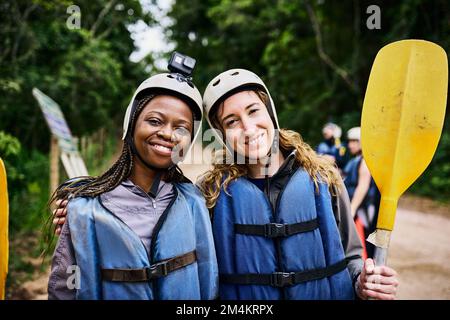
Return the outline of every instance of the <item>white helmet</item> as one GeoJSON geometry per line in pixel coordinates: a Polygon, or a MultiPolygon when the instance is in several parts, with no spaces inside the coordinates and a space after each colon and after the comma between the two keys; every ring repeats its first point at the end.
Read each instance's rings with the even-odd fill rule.
{"type": "Polygon", "coordinates": [[[342,130],[337,124],[334,131],[334,138],[336,139],[340,139],[342,135],[342,130]]]}
{"type": "Polygon", "coordinates": [[[263,81],[253,72],[243,69],[230,69],[230,70],[223,72],[210,81],[203,95],[203,106],[205,110],[207,119],[212,129],[213,127],[210,117],[210,113],[213,108],[217,107],[217,103],[221,101],[225,97],[236,90],[239,91],[240,88],[247,87],[260,87],[270,98],[269,114],[273,117],[275,128],[279,130],[279,126],[275,108],[273,101],[267,88],[263,81]]]}
{"type": "MultiPolygon", "coordinates": [[[[178,72],[179,70],[183,71],[185,67],[188,67],[189,75],[195,64],[195,60],[186,56],[184,57],[178,53],[174,52],[168,66],[169,70],[175,71],[172,73],[166,73],[158,74],[147,79],[139,85],[132,98],[126,111],[123,126],[123,135],[122,140],[128,141],[133,153],[149,168],[159,170],[154,179],[149,192],[153,197],[156,196],[162,174],[162,170],[170,170],[176,168],[176,162],[168,168],[157,168],[150,164],[144,159],[141,156],[137,150],[133,140],[130,124],[132,117],[140,100],[147,94],[166,94],[174,96],[182,100],[190,106],[195,120],[199,122],[195,133],[193,134],[191,142],[194,142],[201,130],[202,108],[202,100],[201,95],[197,88],[192,83],[190,78],[178,72]],[[182,66],[179,61],[172,61],[181,57],[182,66]],[[189,58],[188,63],[182,61],[189,58]]],[[[185,154],[189,153],[190,149],[193,144],[191,143],[185,154]]],[[[194,122],[194,128],[198,124],[194,122]]]]}
{"type": "Polygon", "coordinates": [[[271,96],[264,82],[253,72],[243,69],[230,69],[220,74],[210,81],[205,90],[203,97],[203,106],[206,114],[206,118],[216,137],[226,148],[229,153],[233,155],[233,151],[227,145],[223,139],[222,135],[217,128],[214,128],[212,119],[211,118],[211,111],[217,108],[219,102],[223,101],[228,96],[238,92],[246,87],[253,88],[257,87],[263,90],[268,95],[271,106],[267,106],[269,114],[274,122],[275,129],[280,129],[274,104],[271,96]]]}
{"type": "Polygon", "coordinates": [[[354,127],[349,130],[348,129],[347,136],[348,140],[360,140],[361,138],[361,128],[359,127],[354,127]]]}
{"type": "Polygon", "coordinates": [[[325,124],[322,130],[324,131],[325,130],[329,128],[333,132],[333,136],[336,140],[337,139],[341,138],[342,133],[342,129],[336,124],[331,122],[329,122],[325,124]]]}
{"type": "Polygon", "coordinates": [[[187,81],[176,74],[162,73],[163,74],[158,74],[151,77],[142,82],[135,92],[127,108],[123,125],[123,132],[122,141],[126,138],[130,123],[131,115],[136,98],[140,93],[149,89],[159,89],[182,99],[191,107],[194,114],[194,119],[200,122],[194,135],[192,141],[194,141],[201,130],[202,106],[202,99],[199,90],[189,81],[187,81]]]}

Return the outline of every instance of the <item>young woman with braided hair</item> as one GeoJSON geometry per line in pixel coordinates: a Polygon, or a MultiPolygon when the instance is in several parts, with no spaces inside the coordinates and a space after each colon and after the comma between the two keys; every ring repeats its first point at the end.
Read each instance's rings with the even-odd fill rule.
{"type": "Polygon", "coordinates": [[[51,199],[67,201],[67,216],[53,257],[52,268],[48,286],[49,299],[214,299],[217,294],[217,266],[209,216],[203,197],[191,182],[185,178],[176,164],[187,152],[191,143],[199,132],[200,125],[194,134],[194,122],[202,120],[201,95],[188,79],[179,74],[158,74],[146,80],[139,86],[128,107],[124,121],[123,150],[118,160],[102,176],[74,179],[60,186],[51,199]]]}

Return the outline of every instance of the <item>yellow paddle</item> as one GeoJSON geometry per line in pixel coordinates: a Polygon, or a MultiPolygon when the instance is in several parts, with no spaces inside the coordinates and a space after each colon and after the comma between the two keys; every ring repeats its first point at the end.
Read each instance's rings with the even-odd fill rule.
{"type": "Polygon", "coordinates": [[[0,300],[3,300],[5,297],[5,283],[8,270],[8,249],[8,201],[7,186],[6,173],[5,168],[2,160],[0,158],[0,300]]]}
{"type": "Polygon", "coordinates": [[[448,69],[446,53],[441,47],[431,42],[420,40],[405,40],[392,43],[384,47],[378,52],[371,70],[363,106],[361,125],[361,140],[364,159],[381,193],[381,200],[376,230],[367,240],[376,246],[374,258],[376,265],[385,265],[390,236],[393,229],[398,199],[401,195],[423,172],[432,160],[440,138],[444,120],[447,95],[448,69]]]}

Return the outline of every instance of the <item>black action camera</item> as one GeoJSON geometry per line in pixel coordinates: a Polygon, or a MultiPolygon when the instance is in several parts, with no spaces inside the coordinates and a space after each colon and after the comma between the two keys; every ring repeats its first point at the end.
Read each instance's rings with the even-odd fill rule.
{"type": "Polygon", "coordinates": [[[196,63],[196,60],[188,56],[182,54],[175,51],[172,55],[169,61],[168,68],[172,73],[177,73],[182,75],[185,77],[190,78],[191,76],[196,63]]]}

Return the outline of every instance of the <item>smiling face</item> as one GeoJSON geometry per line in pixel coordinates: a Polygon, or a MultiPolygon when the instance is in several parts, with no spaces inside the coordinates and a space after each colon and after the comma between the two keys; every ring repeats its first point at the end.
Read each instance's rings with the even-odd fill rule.
{"type": "Polygon", "coordinates": [[[252,91],[241,91],[227,98],[218,109],[217,118],[218,123],[228,143],[237,153],[250,159],[262,159],[267,155],[271,147],[275,132],[275,128],[266,106],[256,93],[252,91]]]}
{"type": "MultiPolygon", "coordinates": [[[[174,163],[171,159],[177,159],[181,150],[186,150],[190,144],[193,130],[193,115],[191,110],[185,102],[172,96],[166,95],[159,95],[150,100],[139,115],[137,119],[133,136],[136,149],[144,160],[151,165],[160,168],[167,168],[174,163]]],[[[137,166],[144,166],[136,156],[135,162],[137,166]]]]}

